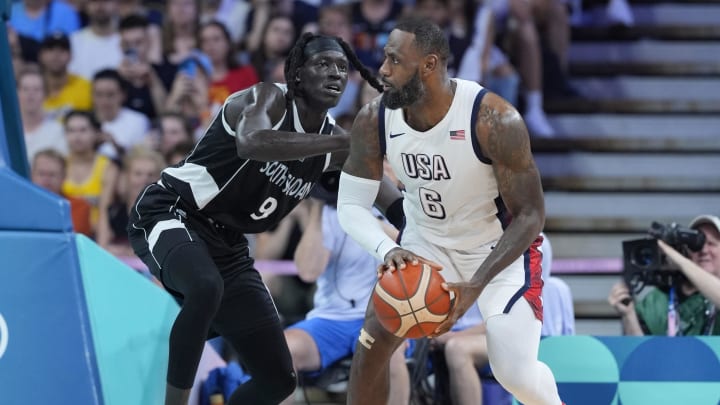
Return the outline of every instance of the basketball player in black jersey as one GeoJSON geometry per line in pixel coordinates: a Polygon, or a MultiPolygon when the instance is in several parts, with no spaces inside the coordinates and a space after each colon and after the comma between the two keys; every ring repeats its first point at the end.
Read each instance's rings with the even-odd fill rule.
{"type": "MultiPolygon", "coordinates": [[[[336,105],[345,88],[351,63],[374,87],[381,89],[379,82],[359,61],[348,45],[338,38],[305,34],[294,45],[287,60],[284,73],[288,85],[261,83],[230,96],[197,145],[184,161],[163,171],[159,181],[143,190],[132,210],[128,232],[135,252],[182,305],[170,334],[166,405],[186,404],[206,338],[220,335],[232,344],[252,379],[238,388],[228,400],[228,404],[277,404],[294,392],[296,379],[282,326],[272,300],[250,256],[245,234],[265,231],[279,222],[305,197],[324,171],[340,168],[348,153],[349,137],[326,112],[336,105]]],[[[388,187],[388,202],[400,197],[395,188],[388,187]]],[[[379,208],[388,207],[378,199],[379,208]]]]}

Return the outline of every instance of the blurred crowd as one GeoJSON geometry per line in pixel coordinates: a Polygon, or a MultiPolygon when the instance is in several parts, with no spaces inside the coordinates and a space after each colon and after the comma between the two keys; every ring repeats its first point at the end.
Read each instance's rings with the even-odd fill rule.
{"type": "MultiPolygon", "coordinates": [[[[566,79],[571,5],[560,0],[367,0],[349,1],[303,0],[171,0],[159,1],[117,0],[25,0],[14,2],[7,30],[11,49],[27,153],[35,182],[71,200],[76,231],[86,234],[116,255],[132,255],[125,233],[128,209],[144,186],[158,178],[160,170],[185,158],[228,96],[260,81],[284,82],[283,69],[286,55],[298,36],[307,31],[338,36],[350,45],[364,64],[376,71],[382,62],[384,44],[391,29],[402,16],[415,13],[429,17],[447,31],[452,50],[450,75],[480,82],[519,107],[533,136],[550,137],[555,133],[543,110],[544,98],[578,96],[566,79]]],[[[271,234],[257,236],[257,259],[289,259],[306,220],[302,208],[271,234]]],[[[378,94],[354,72],[339,104],[331,112],[343,128],[349,128],[359,108],[378,94]]]]}

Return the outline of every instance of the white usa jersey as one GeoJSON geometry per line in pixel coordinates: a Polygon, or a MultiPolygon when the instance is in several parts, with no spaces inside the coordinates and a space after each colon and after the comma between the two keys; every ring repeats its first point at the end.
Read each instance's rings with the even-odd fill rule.
{"type": "Polygon", "coordinates": [[[393,110],[385,108],[381,102],[379,113],[379,131],[380,145],[397,177],[405,186],[403,207],[406,215],[406,227],[404,232],[415,232],[431,243],[450,249],[469,249],[499,239],[507,222],[505,207],[500,197],[490,160],[484,155],[477,140],[475,126],[480,103],[487,90],[475,82],[458,79],[453,79],[457,85],[451,106],[444,118],[432,128],[423,132],[415,130],[406,123],[402,109],[393,110]]]}

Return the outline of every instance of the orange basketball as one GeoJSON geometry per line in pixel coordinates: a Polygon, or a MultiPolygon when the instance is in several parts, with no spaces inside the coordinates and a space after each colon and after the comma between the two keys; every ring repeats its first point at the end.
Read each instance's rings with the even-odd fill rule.
{"type": "Polygon", "coordinates": [[[383,274],[376,284],[372,297],[377,318],[384,328],[398,337],[409,338],[419,338],[431,335],[439,324],[446,319],[451,306],[450,294],[442,288],[441,284],[445,281],[437,270],[424,263],[416,264],[406,263],[405,269],[383,274]]]}

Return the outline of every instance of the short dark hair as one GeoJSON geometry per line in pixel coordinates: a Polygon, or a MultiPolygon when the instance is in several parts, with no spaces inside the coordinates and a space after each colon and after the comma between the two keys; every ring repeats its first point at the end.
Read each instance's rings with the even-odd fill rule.
{"type": "Polygon", "coordinates": [[[136,14],[131,14],[120,19],[118,26],[118,30],[121,31],[138,28],[142,28],[144,29],[148,28],[150,24],[148,19],[142,15],[136,14]]]}
{"type": "Polygon", "coordinates": [[[191,123],[186,116],[181,113],[174,111],[165,111],[158,115],[156,119],[156,126],[162,136],[162,121],[167,118],[174,119],[178,120],[181,123],[184,130],[188,135],[191,140],[193,137],[193,129],[191,123]]]}
{"type": "MultiPolygon", "coordinates": [[[[305,62],[304,50],[307,44],[314,39],[326,36],[306,32],[299,38],[291,49],[285,63],[284,70],[284,74],[288,90],[287,97],[289,100],[295,97],[297,88],[297,83],[295,79],[299,70],[305,62]]],[[[343,50],[351,65],[360,72],[361,76],[380,92],[383,92],[383,87],[377,78],[359,59],[351,47],[340,38],[336,37],[328,37],[336,40],[343,50]]]]}
{"type": "Polygon", "coordinates": [[[113,69],[103,69],[96,73],[93,77],[92,82],[93,84],[99,80],[106,79],[112,80],[116,82],[119,86],[122,91],[125,91],[128,86],[128,82],[121,76],[117,70],[113,69]]]}
{"type": "Polygon", "coordinates": [[[40,43],[39,49],[42,50],[47,49],[60,48],[66,50],[70,50],[71,46],[69,38],[65,33],[61,32],[54,32],[50,34],[45,36],[40,43]]]}
{"type": "Polygon", "coordinates": [[[416,16],[412,16],[401,19],[396,25],[395,28],[415,35],[415,46],[426,55],[432,53],[436,54],[444,61],[448,61],[450,54],[449,43],[446,35],[440,27],[427,18],[416,16]]]}
{"type": "Polygon", "coordinates": [[[92,112],[83,110],[71,110],[64,116],[63,123],[66,127],[69,120],[74,117],[83,117],[88,121],[90,125],[96,132],[101,132],[102,128],[101,124],[92,112]]]}

